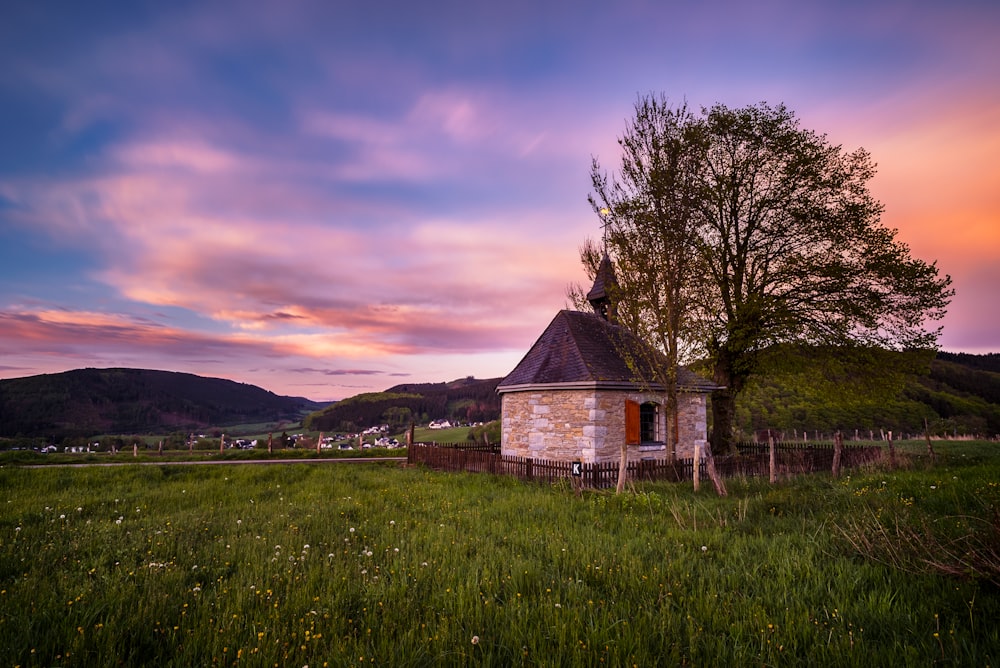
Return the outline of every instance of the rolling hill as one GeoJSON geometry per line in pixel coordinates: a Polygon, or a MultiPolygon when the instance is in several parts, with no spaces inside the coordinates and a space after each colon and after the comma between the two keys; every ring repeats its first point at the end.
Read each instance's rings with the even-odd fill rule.
{"type": "Polygon", "coordinates": [[[163,433],[208,427],[283,420],[295,420],[322,405],[304,398],[280,396],[253,385],[177,372],[122,368],[100,369],[88,368],[59,373],[0,380],[0,436],[44,436],[51,439],[107,433],[124,434],[163,433]]]}
{"type": "Polygon", "coordinates": [[[898,433],[922,433],[926,421],[932,432],[941,435],[974,435],[993,437],[1000,435],[1000,354],[977,355],[941,352],[929,360],[926,353],[900,353],[880,351],[860,364],[844,364],[835,353],[815,348],[780,346],[765,353],[763,362],[769,367],[739,398],[737,404],[737,427],[745,436],[764,429],[811,431],[892,430],[898,433]]]}
{"type": "Polygon", "coordinates": [[[412,420],[422,423],[435,419],[448,419],[466,422],[483,422],[496,419],[500,416],[500,399],[495,390],[501,378],[479,379],[468,377],[445,383],[400,384],[378,393],[365,393],[342,400],[308,416],[305,422],[307,428],[327,431],[331,430],[354,431],[379,424],[387,423],[394,427],[404,427],[412,420]]]}

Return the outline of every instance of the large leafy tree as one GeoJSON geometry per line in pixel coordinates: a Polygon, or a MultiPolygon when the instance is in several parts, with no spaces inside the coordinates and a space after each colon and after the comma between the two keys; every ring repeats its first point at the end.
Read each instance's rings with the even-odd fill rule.
{"type": "MultiPolygon", "coordinates": [[[[696,130],[693,116],[686,106],[672,108],[664,98],[649,98],[636,102],[635,117],[620,140],[622,159],[619,179],[609,180],[595,159],[592,165],[592,185],[595,191],[588,199],[604,224],[606,248],[612,249],[616,258],[612,299],[617,302],[615,313],[617,320],[649,342],[663,359],[638,361],[642,367],[660,369],[660,378],[651,379],[666,388],[668,420],[667,447],[672,452],[677,405],[676,380],[678,361],[683,355],[681,348],[691,337],[685,336],[693,290],[683,288],[692,285],[700,272],[700,258],[690,252],[694,230],[695,199],[698,193],[699,143],[691,133],[696,130]]],[[[592,244],[584,250],[596,259],[596,249],[592,244]]]]}
{"type": "Polygon", "coordinates": [[[837,346],[852,350],[934,348],[940,329],[929,325],[943,316],[952,294],[949,276],[940,277],[936,265],[911,257],[908,247],[895,239],[896,231],[880,225],[882,206],[867,189],[876,167],[863,148],[849,153],[820,134],[801,128],[792,111],[763,104],[734,109],[719,104],[693,116],[684,105],[672,108],[663,97],[648,96],[637,101],[635,117],[619,142],[623,149],[622,168],[609,179],[593,161],[591,203],[603,218],[607,250],[623,273],[620,300],[629,304],[624,321],[675,361],[684,353],[707,360],[720,389],[713,394],[713,450],[730,451],[736,397],[759,370],[761,352],[773,344],[787,342],[837,346]]]}

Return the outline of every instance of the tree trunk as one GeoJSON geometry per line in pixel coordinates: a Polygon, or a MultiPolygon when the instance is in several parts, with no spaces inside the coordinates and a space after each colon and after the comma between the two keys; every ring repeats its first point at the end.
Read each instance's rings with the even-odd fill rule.
{"type": "Polygon", "coordinates": [[[676,458],[676,453],[679,436],[679,427],[678,404],[676,384],[674,388],[666,393],[666,398],[665,405],[666,411],[665,422],[666,432],[665,436],[666,452],[666,457],[669,462],[673,463],[676,458]]]}
{"type": "Polygon", "coordinates": [[[736,393],[727,388],[713,391],[711,396],[713,423],[710,441],[712,450],[722,455],[733,454],[735,450],[735,445],[732,438],[736,407],[736,393]]]}

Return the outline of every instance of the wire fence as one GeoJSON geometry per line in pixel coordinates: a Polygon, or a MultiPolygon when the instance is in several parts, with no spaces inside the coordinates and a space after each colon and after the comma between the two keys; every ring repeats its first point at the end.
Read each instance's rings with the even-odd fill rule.
{"type": "MultiPolygon", "coordinates": [[[[407,460],[412,464],[421,464],[437,470],[474,472],[513,476],[528,481],[551,483],[563,479],[578,478],[581,486],[598,489],[614,487],[618,482],[619,462],[579,462],[550,460],[499,454],[499,446],[470,443],[447,445],[415,443],[408,448],[407,460]]],[[[834,459],[834,445],[823,443],[775,443],[775,473],[778,478],[832,470],[834,459]]],[[[737,444],[738,455],[715,456],[716,470],[722,478],[771,476],[770,445],[748,442],[737,444]]],[[[680,482],[694,479],[696,461],[689,459],[653,459],[627,462],[627,480],[680,482]]],[[[840,467],[849,468],[879,461],[883,455],[881,446],[868,445],[844,445],[841,451],[840,467]]],[[[706,462],[702,460],[697,463],[700,479],[707,479],[706,462]]]]}

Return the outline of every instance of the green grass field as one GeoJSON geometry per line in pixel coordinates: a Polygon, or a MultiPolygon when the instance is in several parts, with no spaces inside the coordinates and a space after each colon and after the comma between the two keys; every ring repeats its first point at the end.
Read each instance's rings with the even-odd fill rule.
{"type": "Polygon", "coordinates": [[[110,468],[0,468],[0,664],[14,666],[196,666],[677,665],[936,665],[988,666],[1000,664],[1000,577],[996,560],[1000,498],[1000,455],[997,444],[937,445],[938,464],[899,471],[851,471],[838,481],[822,474],[770,485],[760,480],[730,480],[727,499],[685,484],[644,484],[619,497],[602,491],[576,495],[569,485],[542,486],[482,475],[438,473],[391,463],[365,465],[133,466],[110,468]]]}

